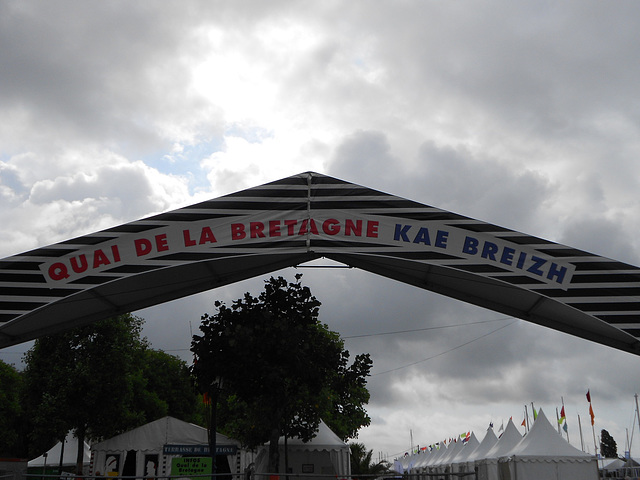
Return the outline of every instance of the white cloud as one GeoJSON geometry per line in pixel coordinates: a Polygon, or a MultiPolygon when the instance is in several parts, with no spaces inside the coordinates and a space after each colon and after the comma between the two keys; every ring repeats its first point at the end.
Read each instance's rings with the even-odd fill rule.
{"type": "MultiPolygon", "coordinates": [[[[159,5],[151,1],[87,4],[74,0],[57,2],[9,0],[0,4],[0,113],[0,220],[3,226],[0,251],[9,255],[312,169],[434,206],[636,264],[640,258],[637,232],[640,140],[637,103],[640,62],[637,41],[638,4],[630,2],[515,3],[500,1],[478,4],[380,1],[375,8],[356,2],[299,3],[285,0],[266,3],[247,0],[221,5],[195,1],[159,5]]],[[[453,349],[504,324],[497,314],[353,270],[305,273],[331,327],[348,336],[492,320],[467,327],[346,340],[352,354],[372,350],[378,374],[371,378],[373,424],[361,436],[372,448],[394,454],[408,447],[410,428],[417,442],[436,441],[470,425],[481,437],[489,421],[520,415],[524,402],[541,402],[552,411],[563,394],[575,412],[584,411],[583,392],[592,387],[598,421],[622,444],[638,366],[637,358],[520,321],[462,348],[453,349]]],[[[179,322],[172,336],[173,319],[197,321],[213,298],[237,299],[245,290],[259,291],[261,278],[148,310],[147,331],[160,348],[188,349],[187,323],[179,322]]]]}

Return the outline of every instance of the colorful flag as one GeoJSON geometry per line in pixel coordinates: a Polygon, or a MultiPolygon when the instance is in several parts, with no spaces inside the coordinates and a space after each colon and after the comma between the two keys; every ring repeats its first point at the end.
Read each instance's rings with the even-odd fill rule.
{"type": "Polygon", "coordinates": [[[521,426],[526,426],[526,419],[523,419],[522,424],[521,422],[521,426]]]}
{"type": "Polygon", "coordinates": [[[533,417],[535,421],[537,418],[537,413],[534,407],[532,405],[533,413],[533,417]]]}
{"type": "Polygon", "coordinates": [[[592,426],[594,425],[594,421],[595,417],[591,404],[590,403],[589,409],[589,413],[591,417],[591,422],[592,426]]]}
{"type": "Polygon", "coordinates": [[[566,420],[565,410],[563,405],[561,409],[560,416],[558,423],[561,424],[566,420]]]}
{"type": "Polygon", "coordinates": [[[566,434],[568,431],[568,427],[566,421],[563,426],[564,427],[562,427],[566,434]]]}
{"type": "Polygon", "coordinates": [[[586,394],[587,401],[590,403],[591,403],[590,390],[588,390],[586,394]]]}

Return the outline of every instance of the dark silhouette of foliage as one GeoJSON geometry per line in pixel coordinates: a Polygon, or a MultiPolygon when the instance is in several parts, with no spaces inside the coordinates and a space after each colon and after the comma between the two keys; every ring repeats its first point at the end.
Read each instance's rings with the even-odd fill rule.
{"type": "Polygon", "coordinates": [[[601,439],[600,444],[601,456],[605,458],[618,458],[617,448],[617,444],[613,438],[606,429],[601,429],[601,439]]]}
{"type": "Polygon", "coordinates": [[[283,277],[271,278],[257,298],[247,293],[229,307],[220,302],[215,302],[216,314],[203,314],[200,329],[204,335],[194,336],[191,348],[194,354],[193,373],[201,393],[213,396],[212,385],[217,377],[224,377],[224,388],[220,402],[219,425],[223,431],[251,447],[270,441],[269,466],[271,473],[279,470],[278,440],[280,436],[295,437],[308,441],[316,434],[321,417],[326,418],[329,426],[337,429],[343,437],[355,436],[359,427],[371,422],[363,407],[369,400],[365,379],[371,367],[369,355],[357,355],[352,366],[348,365],[349,354],[339,336],[318,320],[320,302],[311,293],[309,288],[300,284],[300,275],[296,275],[296,283],[288,283],[283,277]]]}
{"type": "Polygon", "coordinates": [[[22,377],[18,371],[12,366],[0,361],[0,457],[22,457],[26,456],[24,433],[23,409],[21,402],[22,383],[23,383],[22,377]]]}
{"type": "Polygon", "coordinates": [[[372,461],[373,450],[367,450],[364,444],[360,443],[350,443],[350,462],[352,479],[355,480],[370,478],[390,472],[390,466],[388,462],[382,461],[376,463],[372,461]]]}
{"type": "Polygon", "coordinates": [[[24,407],[31,421],[30,456],[38,455],[64,438],[71,429],[80,440],[76,473],[82,473],[82,447],[84,439],[99,440],[110,437],[169,414],[187,420],[197,419],[197,395],[191,382],[187,364],[163,352],[150,350],[145,339],[141,338],[143,319],[128,314],[103,320],[58,334],[39,338],[25,356],[25,379],[24,407]]]}

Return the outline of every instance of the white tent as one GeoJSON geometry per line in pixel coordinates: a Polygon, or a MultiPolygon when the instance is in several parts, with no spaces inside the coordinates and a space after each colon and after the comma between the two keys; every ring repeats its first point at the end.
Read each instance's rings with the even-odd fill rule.
{"type": "Polygon", "coordinates": [[[533,425],[528,433],[511,451],[508,456],[499,460],[501,474],[505,479],[534,480],[543,478],[547,480],[555,480],[569,478],[573,480],[598,480],[597,462],[595,457],[574,447],[562,438],[555,428],[551,425],[541,409],[533,425]]]}
{"type": "MultiPolygon", "coordinates": [[[[298,438],[287,439],[289,467],[293,473],[330,475],[336,475],[341,478],[350,476],[350,447],[338,437],[322,420],[316,435],[311,441],[306,443],[298,438]]],[[[258,455],[255,462],[255,474],[276,473],[268,471],[268,452],[269,448],[268,444],[258,449],[258,455]]],[[[279,441],[280,455],[280,471],[284,471],[284,440],[282,436],[279,441]]]]}
{"type": "MultiPolygon", "coordinates": [[[[142,426],[106,440],[95,444],[91,447],[92,457],[92,474],[100,474],[105,475],[110,472],[115,472],[119,475],[123,475],[125,463],[131,462],[131,471],[124,473],[129,473],[133,476],[145,475],[162,476],[170,474],[172,457],[184,455],[173,451],[166,451],[165,446],[175,446],[208,447],[208,436],[205,428],[168,416],[151,422],[142,426]]],[[[240,443],[217,432],[215,441],[218,446],[233,446],[237,450],[237,455],[227,455],[230,473],[241,473],[251,459],[239,449],[240,443]]],[[[189,449],[184,449],[186,455],[189,449]]]]}
{"type": "Polygon", "coordinates": [[[476,437],[473,431],[470,436],[468,441],[464,444],[464,448],[455,457],[451,462],[452,466],[452,472],[456,473],[461,472],[466,472],[467,460],[470,455],[475,451],[480,444],[476,437]]]}
{"type": "Polygon", "coordinates": [[[487,453],[484,459],[479,459],[476,463],[478,470],[478,480],[499,480],[498,469],[498,459],[509,454],[517,443],[521,441],[522,437],[511,419],[510,419],[503,433],[495,444],[487,453]]]}
{"type": "MultiPolygon", "coordinates": [[[[75,467],[77,462],[78,444],[78,438],[70,431],[65,438],[63,450],[63,443],[59,442],[44,454],[38,457],[33,459],[28,462],[28,468],[56,467],[60,465],[60,457],[62,452],[63,457],[62,462],[62,467],[75,467]]],[[[90,463],[90,446],[85,440],[83,454],[83,463],[86,468],[90,463]]]]}
{"type": "Polygon", "coordinates": [[[442,441],[438,449],[428,462],[427,466],[429,471],[439,465],[440,461],[443,457],[447,455],[448,447],[442,441]]]}
{"type": "Polygon", "coordinates": [[[487,454],[494,446],[497,443],[498,439],[493,431],[493,429],[490,425],[488,428],[484,438],[480,443],[474,450],[469,453],[465,460],[467,465],[465,471],[473,471],[475,467],[475,462],[482,459],[486,458],[487,454]]]}
{"type": "Polygon", "coordinates": [[[420,472],[425,465],[427,465],[430,458],[433,454],[427,449],[420,452],[414,461],[412,468],[413,473],[420,472]]]}
{"type": "Polygon", "coordinates": [[[446,454],[440,457],[434,465],[432,471],[440,473],[451,473],[451,464],[453,460],[458,454],[465,445],[461,442],[457,442],[455,443],[450,443],[447,449],[446,454]]]}

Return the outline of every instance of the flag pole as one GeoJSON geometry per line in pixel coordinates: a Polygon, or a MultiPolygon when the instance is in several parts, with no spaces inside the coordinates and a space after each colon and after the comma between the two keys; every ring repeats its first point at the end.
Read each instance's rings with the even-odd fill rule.
{"type": "MultiPolygon", "coordinates": [[[[640,412],[638,409],[638,396],[637,392],[634,396],[636,399],[636,417],[638,417],[638,428],[640,428],[640,412]]],[[[629,443],[629,458],[631,458],[631,443],[629,443]]],[[[633,429],[631,429],[631,441],[633,441],[633,429]]]]}
{"type": "Polygon", "coordinates": [[[579,429],[580,433],[581,445],[581,449],[584,453],[585,450],[583,436],[583,434],[581,426],[580,416],[579,414],[577,415],[578,419],[579,429]]]}
{"type": "MultiPolygon", "coordinates": [[[[564,419],[566,429],[565,430],[567,438],[567,442],[570,443],[569,435],[568,430],[568,426],[566,418],[566,411],[565,414],[565,421],[564,419]]],[[[561,397],[563,411],[565,406],[564,404],[564,400],[562,395],[561,397]]]]}
{"type": "Polygon", "coordinates": [[[528,433],[530,425],[528,414],[528,412],[527,405],[525,403],[524,408],[525,408],[526,424],[526,429],[528,433]]]}
{"type": "Polygon", "coordinates": [[[591,417],[591,421],[592,429],[594,444],[594,449],[596,457],[596,459],[598,455],[598,451],[596,439],[594,422],[594,417],[591,398],[590,393],[590,388],[587,392],[587,399],[589,403],[589,413],[591,417]]]}

